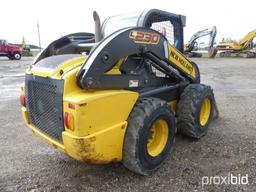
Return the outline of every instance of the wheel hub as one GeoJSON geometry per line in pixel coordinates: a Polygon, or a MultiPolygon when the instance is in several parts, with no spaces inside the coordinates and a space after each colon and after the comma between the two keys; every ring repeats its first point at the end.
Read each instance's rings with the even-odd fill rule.
{"type": "Polygon", "coordinates": [[[211,102],[209,98],[206,98],[203,102],[201,106],[200,113],[200,124],[201,126],[205,126],[209,120],[211,109],[211,102]]]}
{"type": "Polygon", "coordinates": [[[164,149],[166,145],[168,138],[168,124],[165,120],[161,119],[156,121],[155,121],[151,127],[151,133],[148,139],[147,146],[147,150],[149,154],[150,155],[154,157],[160,154],[164,149]]]}
{"type": "Polygon", "coordinates": [[[14,55],[15,59],[19,59],[20,57],[20,55],[18,54],[16,54],[14,55]]]}

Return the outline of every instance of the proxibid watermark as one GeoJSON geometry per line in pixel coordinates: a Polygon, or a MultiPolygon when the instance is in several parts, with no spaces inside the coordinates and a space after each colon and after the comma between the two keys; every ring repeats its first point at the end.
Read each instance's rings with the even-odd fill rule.
{"type": "Polygon", "coordinates": [[[228,175],[226,176],[203,176],[202,179],[202,187],[204,187],[206,185],[247,185],[249,184],[248,175],[249,174],[243,175],[240,174],[236,175],[231,174],[233,173],[228,173],[228,175]]]}

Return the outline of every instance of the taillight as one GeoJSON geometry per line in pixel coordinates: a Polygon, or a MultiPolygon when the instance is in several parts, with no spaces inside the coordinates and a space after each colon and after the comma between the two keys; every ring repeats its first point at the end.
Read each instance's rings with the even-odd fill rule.
{"type": "Polygon", "coordinates": [[[66,128],[72,130],[73,132],[74,128],[74,119],[72,114],[67,112],[65,112],[64,117],[64,123],[66,128]]]}
{"type": "Polygon", "coordinates": [[[20,104],[24,107],[26,107],[26,100],[24,95],[20,95],[20,104]]]}

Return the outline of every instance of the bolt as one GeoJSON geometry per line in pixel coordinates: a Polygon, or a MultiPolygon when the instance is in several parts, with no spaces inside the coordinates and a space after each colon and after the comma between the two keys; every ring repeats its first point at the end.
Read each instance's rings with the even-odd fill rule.
{"type": "Polygon", "coordinates": [[[108,60],[109,58],[109,56],[108,55],[104,55],[104,60],[108,60]]]}

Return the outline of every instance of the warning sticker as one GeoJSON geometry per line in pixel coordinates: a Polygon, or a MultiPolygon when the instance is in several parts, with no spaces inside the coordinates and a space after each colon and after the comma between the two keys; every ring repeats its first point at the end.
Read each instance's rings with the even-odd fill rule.
{"type": "Polygon", "coordinates": [[[129,80],[129,87],[138,87],[139,85],[139,80],[129,80]]]}

